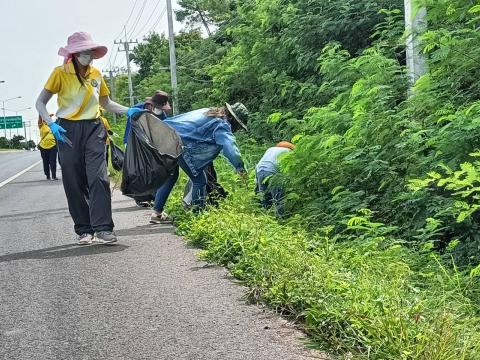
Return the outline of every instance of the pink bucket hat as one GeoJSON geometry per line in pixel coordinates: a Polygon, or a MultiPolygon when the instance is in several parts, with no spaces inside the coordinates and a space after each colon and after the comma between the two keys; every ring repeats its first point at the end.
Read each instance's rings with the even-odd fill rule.
{"type": "Polygon", "coordinates": [[[67,46],[59,48],[58,55],[65,57],[65,63],[71,58],[73,54],[84,51],[91,50],[93,58],[96,59],[102,58],[108,51],[107,47],[95,42],[90,34],[85,32],[76,32],[68,37],[67,46]]]}

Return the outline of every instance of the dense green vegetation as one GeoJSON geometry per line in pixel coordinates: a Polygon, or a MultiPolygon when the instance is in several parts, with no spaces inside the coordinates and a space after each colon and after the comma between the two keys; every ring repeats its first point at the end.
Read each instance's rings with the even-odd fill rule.
{"type": "MultiPolygon", "coordinates": [[[[402,0],[251,0],[247,1],[183,0],[179,17],[193,28],[177,36],[181,110],[242,100],[252,111],[251,131],[241,144],[252,169],[262,150],[279,139],[293,139],[298,148],[282,162],[282,173],[278,178],[288,189],[286,203],[289,217],[281,223],[260,211],[252,194],[238,186],[232,187],[231,196],[219,209],[211,209],[196,219],[188,214],[179,217],[180,230],[194,243],[205,247],[204,258],[230,267],[235,275],[251,286],[251,296],[303,321],[317,343],[326,344],[338,351],[372,359],[479,359],[480,263],[479,207],[480,153],[480,67],[480,5],[474,0],[423,0],[418,3],[427,7],[429,27],[422,40],[430,71],[418,81],[409,98],[405,67],[404,30],[402,0]],[[196,27],[211,32],[205,37],[196,27]]],[[[158,88],[169,89],[168,44],[163,36],[152,34],[134,50],[134,61],[141,67],[135,79],[135,93],[145,97],[158,88]]],[[[235,186],[235,176],[226,169],[221,174],[223,182],[235,186]]],[[[119,80],[117,93],[127,95],[124,80],[119,80]]]]}
{"type": "Polygon", "coordinates": [[[36,147],[36,143],[31,140],[27,141],[26,142],[24,137],[20,135],[15,135],[10,139],[9,139],[5,137],[0,137],[0,149],[23,149],[28,150],[33,149],[36,147]]]}

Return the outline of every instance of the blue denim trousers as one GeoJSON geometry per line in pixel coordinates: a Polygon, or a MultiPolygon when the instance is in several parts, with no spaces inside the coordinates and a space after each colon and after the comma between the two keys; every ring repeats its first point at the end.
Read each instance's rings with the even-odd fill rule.
{"type": "MultiPolygon", "coordinates": [[[[195,213],[201,210],[205,207],[207,179],[203,168],[199,170],[198,174],[194,175],[185,161],[182,156],[179,160],[178,164],[191,180],[193,184],[192,193],[192,208],[195,213]]],[[[157,190],[155,200],[154,211],[160,212],[164,210],[164,207],[173,188],[173,187],[178,179],[179,173],[177,168],[175,173],[157,190]]]]}
{"type": "Polygon", "coordinates": [[[157,190],[155,195],[154,210],[161,213],[164,209],[165,205],[172,190],[178,179],[179,175],[179,167],[177,166],[173,173],[161,187],[157,190]]]}
{"type": "Polygon", "coordinates": [[[282,187],[278,185],[269,184],[269,177],[275,174],[275,173],[264,171],[257,171],[256,174],[256,187],[255,191],[258,193],[261,193],[262,197],[261,201],[262,205],[266,210],[274,206],[278,217],[282,217],[284,214],[283,200],[284,196],[284,191],[282,187]]]}

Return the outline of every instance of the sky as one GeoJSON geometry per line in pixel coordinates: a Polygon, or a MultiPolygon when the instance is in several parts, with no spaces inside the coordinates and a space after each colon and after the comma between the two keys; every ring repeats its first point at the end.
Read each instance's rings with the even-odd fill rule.
{"type": "MultiPolygon", "coordinates": [[[[61,65],[63,60],[57,53],[59,48],[66,45],[68,36],[77,31],[85,31],[90,33],[96,41],[107,46],[109,51],[106,57],[94,62],[94,66],[102,70],[107,70],[111,61],[115,60],[115,66],[126,67],[125,52],[117,52],[118,45],[114,45],[114,40],[124,36],[123,28],[126,23],[128,38],[141,40],[152,29],[160,33],[167,33],[166,0],[75,0],[71,1],[53,0],[0,0],[0,81],[6,81],[0,84],[0,108],[3,100],[20,96],[21,98],[5,102],[5,108],[13,111],[6,110],[5,116],[13,116],[16,111],[31,107],[31,109],[18,112],[28,124],[30,120],[34,126],[38,116],[34,108],[35,101],[54,67],[61,65]]],[[[39,138],[36,126],[27,129],[27,139],[30,132],[34,141],[39,138]]],[[[52,99],[48,105],[49,111],[56,112],[56,99],[52,99]]],[[[174,29],[177,33],[181,28],[181,24],[175,23],[174,29]]],[[[172,0],[173,7],[176,8],[176,0],[172,0]]],[[[5,134],[0,130],[0,137],[5,134]]],[[[0,109],[0,118],[3,114],[0,109]]],[[[18,132],[23,135],[22,129],[18,132]]]]}

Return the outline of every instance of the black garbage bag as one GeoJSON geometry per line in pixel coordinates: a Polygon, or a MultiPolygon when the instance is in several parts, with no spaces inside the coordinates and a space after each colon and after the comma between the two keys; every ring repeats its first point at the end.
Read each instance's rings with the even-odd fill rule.
{"type": "Polygon", "coordinates": [[[125,157],[123,167],[121,190],[123,194],[132,197],[144,196],[151,194],[163,184],[173,172],[177,166],[178,158],[182,155],[183,148],[181,140],[177,133],[152,113],[146,111],[142,111],[133,115],[131,119],[131,128],[125,153],[125,157]]]}
{"type": "Polygon", "coordinates": [[[111,161],[112,166],[115,170],[120,171],[122,170],[124,161],[124,157],[125,155],[123,150],[111,141],[110,143],[111,161]]]}
{"type": "MultiPolygon", "coordinates": [[[[218,206],[219,201],[227,197],[228,193],[222,186],[218,181],[216,171],[212,162],[205,167],[204,170],[207,180],[206,192],[207,196],[206,203],[212,206],[218,206]]],[[[185,208],[190,208],[192,204],[192,194],[193,184],[191,180],[189,180],[186,185],[184,191],[183,204],[185,208]]]]}

